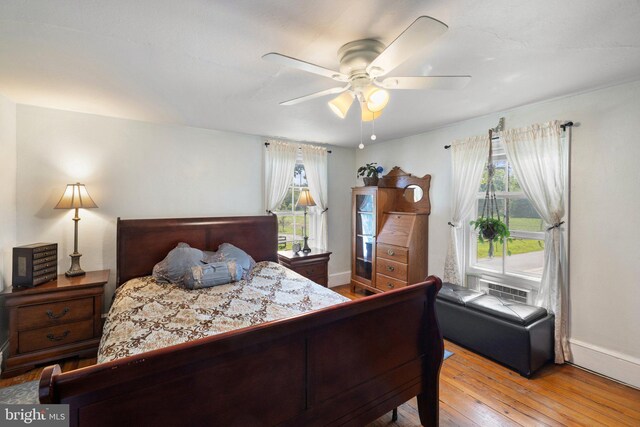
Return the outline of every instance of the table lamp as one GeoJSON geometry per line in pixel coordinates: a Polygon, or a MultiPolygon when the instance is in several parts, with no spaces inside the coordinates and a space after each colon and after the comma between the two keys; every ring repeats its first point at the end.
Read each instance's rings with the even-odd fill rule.
{"type": "Polygon", "coordinates": [[[78,183],[74,184],[68,184],[63,195],[54,209],[75,209],[74,226],[74,252],[70,254],[71,260],[71,267],[64,275],[71,277],[84,275],[85,273],[80,266],[80,257],[82,256],[78,251],[78,222],[80,219],[78,213],[79,208],[96,208],[98,207],[88,194],[84,184],[78,183]]]}
{"type": "Polygon", "coordinates": [[[307,207],[316,206],[316,204],[311,195],[309,189],[303,189],[300,194],[299,198],[297,202],[297,206],[304,206],[304,245],[302,251],[306,253],[312,252],[308,245],[307,224],[307,207]]]}

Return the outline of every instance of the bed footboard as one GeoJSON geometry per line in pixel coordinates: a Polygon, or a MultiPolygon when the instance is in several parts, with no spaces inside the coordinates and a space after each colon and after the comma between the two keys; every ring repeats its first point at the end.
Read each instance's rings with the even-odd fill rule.
{"type": "Polygon", "coordinates": [[[434,311],[435,297],[441,285],[440,279],[432,275],[423,283],[294,317],[210,337],[61,374],[57,368],[45,368],[40,383],[40,402],[70,404],[70,426],[143,426],[222,425],[227,426],[288,425],[292,426],[347,425],[360,426],[372,421],[417,395],[422,425],[438,425],[438,380],[443,352],[443,343],[434,311]]]}

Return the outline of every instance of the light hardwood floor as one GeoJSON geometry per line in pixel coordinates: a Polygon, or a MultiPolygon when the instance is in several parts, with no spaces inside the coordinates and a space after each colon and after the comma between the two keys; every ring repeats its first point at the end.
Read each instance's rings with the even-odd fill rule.
{"type": "MultiPolygon", "coordinates": [[[[636,426],[640,427],[640,391],[601,377],[573,366],[548,364],[535,374],[530,380],[494,362],[450,342],[445,341],[445,348],[455,354],[443,362],[440,378],[440,426],[636,426]]],[[[419,426],[416,399],[412,400],[399,407],[397,423],[392,423],[388,414],[375,421],[371,426],[419,426]]],[[[348,284],[332,289],[351,299],[361,298],[365,295],[359,291],[352,293],[348,284]]]]}
{"type": "MultiPolygon", "coordinates": [[[[628,426],[640,426],[640,391],[601,377],[569,365],[546,365],[531,379],[527,379],[512,371],[450,342],[445,342],[445,348],[455,353],[443,363],[440,380],[440,426],[628,426]]],[[[391,422],[391,414],[384,415],[369,426],[419,426],[419,421],[415,398],[399,407],[397,423],[391,422]]],[[[16,377],[0,380],[1,387],[39,379],[41,368],[16,377]]],[[[83,359],[70,359],[60,364],[64,372],[95,364],[96,358],[83,359]]],[[[362,293],[351,293],[348,285],[332,288],[351,299],[363,297],[362,293]]]]}

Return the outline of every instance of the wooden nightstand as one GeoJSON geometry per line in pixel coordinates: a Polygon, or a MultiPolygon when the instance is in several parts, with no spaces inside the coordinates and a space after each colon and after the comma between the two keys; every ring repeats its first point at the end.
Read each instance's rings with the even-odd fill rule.
{"type": "Polygon", "coordinates": [[[304,276],[313,281],[326,287],[328,284],[328,263],[330,258],[331,252],[321,250],[315,248],[311,248],[311,252],[307,253],[299,252],[297,254],[291,251],[279,251],[278,254],[279,263],[284,266],[304,276]]]}
{"type": "Polygon", "coordinates": [[[72,356],[88,356],[95,355],[98,348],[102,332],[102,321],[101,317],[103,302],[104,286],[108,281],[110,270],[87,272],[85,276],[69,277],[60,274],[56,280],[31,288],[9,288],[0,294],[9,316],[9,351],[2,372],[2,378],[18,375],[32,369],[37,365],[72,356]]]}

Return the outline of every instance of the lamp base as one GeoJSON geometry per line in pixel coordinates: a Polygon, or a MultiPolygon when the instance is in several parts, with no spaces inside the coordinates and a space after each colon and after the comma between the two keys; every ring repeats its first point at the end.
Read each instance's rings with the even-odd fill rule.
{"type": "Polygon", "coordinates": [[[72,253],[74,254],[70,254],[71,260],[71,265],[70,269],[64,274],[68,277],[71,277],[84,275],[87,273],[81,269],[80,264],[80,257],[83,255],[79,253],[72,253]]]}
{"type": "Polygon", "coordinates": [[[311,252],[311,248],[308,245],[308,237],[305,236],[304,239],[304,245],[302,251],[302,252],[307,253],[311,252]]]}

